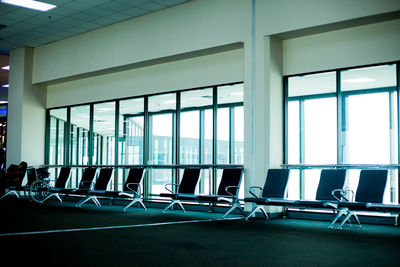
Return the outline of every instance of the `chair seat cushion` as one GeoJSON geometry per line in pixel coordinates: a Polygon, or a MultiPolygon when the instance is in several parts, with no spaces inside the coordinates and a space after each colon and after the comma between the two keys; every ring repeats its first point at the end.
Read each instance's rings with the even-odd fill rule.
{"type": "Polygon", "coordinates": [[[396,204],[392,204],[374,203],[368,203],[367,206],[368,210],[380,211],[387,212],[400,212],[400,205],[396,204]]]}
{"type": "Polygon", "coordinates": [[[351,210],[368,210],[367,205],[369,203],[365,202],[338,202],[338,208],[347,208],[351,210]]]}
{"type": "Polygon", "coordinates": [[[320,200],[298,200],[295,205],[298,206],[312,208],[325,208],[330,206],[326,206],[326,203],[334,203],[334,201],[320,200]]]}
{"type": "Polygon", "coordinates": [[[167,197],[171,198],[175,200],[197,200],[197,198],[198,196],[194,194],[176,193],[177,194],[171,193],[161,193],[160,196],[163,197],[167,197]]]}
{"type": "Polygon", "coordinates": [[[199,195],[198,198],[199,201],[214,202],[228,202],[229,204],[231,198],[229,196],[223,195],[199,195]]]}

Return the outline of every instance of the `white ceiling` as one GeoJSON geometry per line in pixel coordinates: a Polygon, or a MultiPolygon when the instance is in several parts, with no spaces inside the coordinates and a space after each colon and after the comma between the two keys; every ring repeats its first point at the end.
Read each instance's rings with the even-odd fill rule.
{"type": "Polygon", "coordinates": [[[20,47],[25,46],[35,47],[55,41],[63,39],[108,25],[116,23],[163,9],[190,1],[191,0],[42,0],[47,3],[57,5],[57,7],[47,12],[43,12],[11,5],[0,3],[0,24],[6,27],[0,26],[0,54],[8,54],[10,50],[20,47]]]}

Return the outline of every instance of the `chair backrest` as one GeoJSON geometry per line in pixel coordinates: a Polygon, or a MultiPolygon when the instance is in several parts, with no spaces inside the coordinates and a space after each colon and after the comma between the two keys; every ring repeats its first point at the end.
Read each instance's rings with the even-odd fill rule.
{"type": "Polygon", "coordinates": [[[79,189],[84,190],[88,190],[91,188],[91,184],[94,178],[95,178],[96,170],[98,169],[94,168],[92,168],[88,167],[90,168],[85,168],[79,185],[79,189]]]}
{"type": "Polygon", "coordinates": [[[128,192],[132,190],[137,191],[140,184],[144,176],[145,170],[144,168],[131,168],[129,171],[128,176],[125,182],[123,187],[123,191],[127,191],[128,192]]]}
{"type": "Polygon", "coordinates": [[[37,178],[36,168],[32,167],[33,168],[27,168],[26,172],[27,180],[28,180],[26,186],[29,186],[38,179],[37,178]]]}
{"type": "Polygon", "coordinates": [[[200,175],[200,169],[194,168],[192,169],[184,169],[183,175],[179,186],[178,193],[190,194],[194,194],[200,175]]]}
{"type": "Polygon", "coordinates": [[[343,189],[346,177],[346,170],[342,169],[324,169],[321,171],[320,178],[318,188],[316,194],[316,200],[334,200],[336,199],[332,196],[331,192],[336,189],[343,189]]]}
{"type": "Polygon", "coordinates": [[[238,186],[234,187],[228,188],[228,192],[229,192],[233,195],[237,196],[238,192],[239,192],[238,188],[236,188],[240,186],[243,172],[243,168],[225,168],[227,169],[223,169],[221,180],[218,187],[217,194],[218,195],[228,196],[230,195],[226,192],[226,188],[229,186],[238,186]]]}
{"type": "Polygon", "coordinates": [[[94,190],[106,190],[109,182],[111,178],[113,172],[113,168],[101,168],[97,179],[94,188],[94,190]]]}
{"type": "Polygon", "coordinates": [[[262,194],[262,197],[271,198],[284,198],[286,193],[287,183],[288,185],[289,173],[290,173],[289,169],[269,169],[267,175],[262,194]]]}
{"type": "Polygon", "coordinates": [[[64,188],[66,187],[66,183],[70,176],[71,168],[69,167],[62,167],[60,170],[58,177],[56,181],[55,186],[57,188],[64,188]]]}
{"type": "Polygon", "coordinates": [[[21,186],[27,170],[27,163],[23,161],[18,165],[12,164],[8,167],[8,168],[6,173],[7,185],[16,186],[21,186]]]}
{"type": "Polygon", "coordinates": [[[388,172],[387,170],[361,170],[360,175],[359,181],[355,198],[355,202],[363,202],[382,203],[387,180],[388,172]]]}

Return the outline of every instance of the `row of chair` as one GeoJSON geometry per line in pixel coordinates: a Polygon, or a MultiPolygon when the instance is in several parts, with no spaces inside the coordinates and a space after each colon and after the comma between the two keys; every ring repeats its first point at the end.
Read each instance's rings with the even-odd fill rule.
{"type": "MultiPolygon", "coordinates": [[[[100,168],[96,181],[94,182],[97,168],[85,168],[82,175],[78,188],[66,188],[66,183],[70,175],[71,167],[62,167],[58,177],[55,182],[55,186],[48,189],[49,195],[43,199],[42,203],[53,197],[57,198],[62,203],[61,195],[67,195],[84,196],[75,206],[80,207],[89,200],[93,201],[97,206],[101,206],[98,197],[115,198],[124,198],[132,200],[122,209],[125,211],[135,203],[139,203],[142,208],[146,210],[146,207],[141,196],[141,185],[145,172],[145,168],[132,168],[130,169],[122,191],[107,191],[108,184],[112,176],[113,168],[100,168]]],[[[164,186],[169,193],[161,193],[160,196],[173,199],[162,212],[164,213],[176,204],[178,205],[185,211],[181,201],[197,201],[213,203],[222,202],[229,203],[231,207],[226,213],[224,217],[235,209],[239,209],[244,216],[244,212],[240,205],[238,198],[239,188],[243,174],[243,168],[231,168],[223,169],[221,180],[218,189],[217,194],[211,195],[199,195],[195,194],[196,187],[200,178],[201,168],[188,168],[184,170],[183,175],[179,184],[168,184],[164,186]]]]}
{"type": "Polygon", "coordinates": [[[336,214],[329,227],[331,228],[343,215],[344,217],[339,226],[340,228],[353,217],[360,227],[361,225],[356,212],[363,211],[385,212],[400,213],[400,205],[383,203],[383,197],[388,175],[388,171],[383,169],[375,169],[361,170],[357,189],[355,194],[353,191],[344,188],[346,176],[346,170],[340,169],[326,169],[321,171],[320,178],[315,200],[291,200],[285,199],[287,186],[289,177],[289,170],[285,169],[270,169],[263,188],[252,186],[249,193],[254,197],[245,198],[243,201],[253,203],[256,205],[246,218],[247,219],[251,218],[259,209],[268,219],[268,215],[263,206],[278,206],[317,209],[326,208],[333,209],[336,214]],[[258,196],[252,191],[256,188],[263,191],[258,196]]]}

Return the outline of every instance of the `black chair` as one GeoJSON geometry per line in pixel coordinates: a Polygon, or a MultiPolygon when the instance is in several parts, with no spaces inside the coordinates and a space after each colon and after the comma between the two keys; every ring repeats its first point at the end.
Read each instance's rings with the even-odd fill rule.
{"type": "Polygon", "coordinates": [[[269,220],[269,216],[263,206],[266,205],[280,205],[293,204],[296,202],[290,200],[286,201],[285,198],[288,181],[290,172],[289,169],[269,169],[267,175],[265,183],[263,188],[256,186],[251,186],[249,189],[249,193],[254,197],[249,197],[244,199],[245,202],[250,202],[256,204],[256,206],[245,219],[247,220],[255,214],[259,210],[261,210],[265,217],[269,220]],[[262,190],[260,195],[258,196],[251,190],[256,189],[262,190]]]}
{"type": "Polygon", "coordinates": [[[346,170],[342,169],[322,169],[321,172],[315,200],[300,200],[296,201],[295,206],[300,206],[306,208],[322,208],[329,207],[333,201],[335,204],[337,199],[334,195],[336,193],[334,192],[343,190],[344,185],[346,177],[346,170]]]}
{"type": "Polygon", "coordinates": [[[95,178],[96,173],[97,169],[95,168],[89,167],[84,169],[80,182],[77,188],[60,188],[58,191],[59,194],[66,195],[75,194],[79,195],[86,194],[92,187],[94,178],[95,178]]]}
{"type": "Polygon", "coordinates": [[[375,203],[381,204],[383,200],[384,191],[386,186],[387,180],[388,170],[361,170],[360,175],[359,181],[354,201],[347,201],[353,199],[349,199],[346,195],[346,191],[353,192],[350,190],[341,190],[340,199],[338,197],[337,209],[339,210],[338,213],[331,223],[329,227],[332,228],[333,226],[340,217],[345,216],[338,228],[341,229],[343,225],[353,217],[361,228],[360,222],[356,213],[358,211],[371,211],[371,205],[375,203]]]}
{"type": "MultiPolygon", "coordinates": [[[[5,175],[5,187],[8,191],[0,198],[0,200],[4,198],[9,195],[13,194],[18,198],[20,198],[18,191],[24,191],[28,188],[25,186],[22,186],[22,183],[26,174],[27,170],[27,163],[23,161],[19,165],[11,164],[8,168],[5,175]]],[[[29,185],[34,182],[32,181],[34,180],[29,180],[27,184],[29,188],[29,185]]],[[[32,175],[31,178],[32,179],[32,175]]]]}
{"type": "Polygon", "coordinates": [[[160,196],[163,197],[168,197],[172,199],[171,203],[161,212],[164,213],[170,208],[177,204],[181,207],[181,208],[185,213],[185,210],[180,200],[190,200],[194,201],[197,200],[197,195],[195,195],[195,191],[197,184],[199,180],[201,170],[198,168],[188,168],[184,170],[183,175],[180,184],[166,184],[165,189],[171,193],[161,193],[160,196]],[[169,185],[171,188],[168,188],[169,185]],[[175,190],[172,189],[175,187],[175,190]]]}
{"type": "Polygon", "coordinates": [[[136,203],[138,203],[142,206],[144,210],[148,210],[147,209],[143,202],[141,195],[141,185],[144,175],[145,177],[146,168],[130,168],[128,175],[123,187],[123,191],[116,191],[94,192],[90,192],[90,194],[95,194],[101,196],[112,198],[118,198],[131,199],[130,203],[123,209],[125,211],[131,206],[136,203]]]}
{"type": "Polygon", "coordinates": [[[101,168],[97,179],[94,185],[93,189],[90,187],[76,191],[73,193],[83,195],[87,196],[75,205],[78,207],[80,207],[85,203],[90,200],[94,202],[97,207],[101,206],[101,205],[97,197],[98,196],[105,194],[109,182],[111,178],[113,172],[113,168],[101,168]]]}
{"type": "Polygon", "coordinates": [[[197,199],[201,202],[207,202],[215,204],[218,203],[229,203],[230,207],[227,212],[223,215],[223,219],[234,210],[238,209],[244,217],[244,212],[239,201],[238,197],[239,189],[241,182],[243,174],[243,168],[224,168],[222,174],[221,181],[220,181],[216,195],[199,195],[197,199]]]}
{"type": "Polygon", "coordinates": [[[51,193],[40,202],[43,203],[52,197],[56,197],[61,203],[62,201],[60,194],[65,188],[66,190],[66,184],[70,176],[71,172],[71,168],[69,167],[62,167],[60,170],[58,177],[55,183],[54,187],[48,188],[48,192],[51,193]]]}

